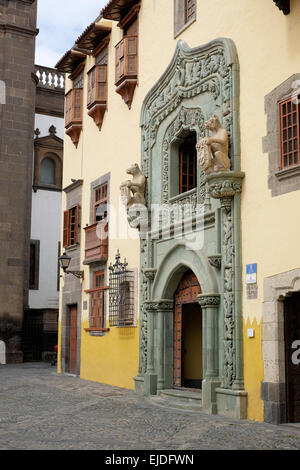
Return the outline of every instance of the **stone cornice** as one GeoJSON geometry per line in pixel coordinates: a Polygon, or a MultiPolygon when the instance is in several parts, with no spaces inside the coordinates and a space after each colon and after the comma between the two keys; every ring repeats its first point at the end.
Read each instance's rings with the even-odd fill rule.
{"type": "Polygon", "coordinates": [[[34,37],[38,35],[39,31],[37,28],[33,29],[26,28],[15,25],[9,24],[0,24],[0,30],[4,30],[6,32],[12,32],[21,36],[28,37],[34,37]]]}
{"type": "Polygon", "coordinates": [[[76,181],[70,185],[64,188],[63,191],[66,193],[68,193],[72,191],[78,187],[82,186],[83,182],[83,181],[84,180],[80,179],[76,181]]]}

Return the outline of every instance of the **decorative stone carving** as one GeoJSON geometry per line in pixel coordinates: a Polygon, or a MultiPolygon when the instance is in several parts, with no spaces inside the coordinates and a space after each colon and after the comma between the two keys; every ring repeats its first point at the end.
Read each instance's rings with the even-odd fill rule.
{"type": "Polygon", "coordinates": [[[235,194],[241,193],[242,189],[242,182],[245,175],[243,172],[235,172],[224,172],[212,173],[207,176],[206,180],[208,185],[208,189],[209,193],[212,198],[221,200],[221,207],[227,211],[231,210],[232,199],[235,194]]]}
{"type": "Polygon", "coordinates": [[[201,308],[215,307],[219,305],[220,303],[220,295],[218,294],[201,294],[197,296],[197,299],[201,308]]]}
{"type": "Polygon", "coordinates": [[[139,372],[143,374],[145,374],[147,370],[147,333],[148,335],[147,328],[147,316],[145,312],[143,312],[142,317],[141,328],[140,332],[141,336],[141,362],[139,372]]]}
{"type": "Polygon", "coordinates": [[[127,174],[133,175],[132,181],[128,180],[123,183],[120,187],[122,200],[124,204],[128,208],[135,204],[145,205],[145,196],[146,178],[142,173],[138,164],[134,164],[127,170],[127,174]]]}
{"type": "MultiPolygon", "coordinates": [[[[152,174],[158,174],[161,168],[162,197],[160,201],[168,206],[176,204],[180,207],[188,201],[195,205],[203,202],[210,209],[211,198],[219,199],[222,207],[221,216],[222,241],[221,254],[210,257],[210,262],[223,271],[218,274],[221,283],[222,305],[219,311],[220,296],[206,294],[200,301],[204,307],[211,308],[215,315],[223,314],[224,329],[223,346],[223,370],[222,385],[227,388],[232,388],[238,372],[237,360],[239,360],[236,324],[236,303],[241,293],[235,291],[235,281],[234,218],[231,211],[233,196],[241,192],[243,174],[229,170],[239,168],[239,89],[239,64],[234,44],[229,39],[218,39],[205,45],[192,49],[181,41],[178,42],[174,56],[169,66],[157,83],[150,91],[144,101],[141,118],[142,138],[142,171],[147,179],[146,205],[150,207],[152,202],[157,200],[157,193],[151,193],[157,190],[158,182],[152,183],[152,174]],[[219,139],[217,135],[207,136],[206,147],[212,162],[217,152],[221,152],[221,165],[206,175],[203,169],[199,167],[197,189],[170,199],[169,181],[170,175],[170,163],[172,156],[172,145],[189,131],[196,131],[198,141],[206,135],[205,123],[213,114],[217,115],[223,126],[213,128],[216,134],[219,129],[221,142],[216,142],[220,147],[214,149],[213,137],[219,139]]],[[[152,329],[153,311],[162,309],[158,301],[151,301],[150,281],[143,272],[141,286],[141,369],[145,373],[145,361],[151,363],[152,339],[148,343],[150,336],[148,329],[152,329]]],[[[154,240],[150,237],[141,241],[141,266],[144,271],[160,264],[154,240]]],[[[205,226],[215,223],[215,211],[205,214],[205,226]]],[[[171,308],[171,303],[166,303],[166,310],[171,308]]]]}
{"type": "Polygon", "coordinates": [[[206,174],[222,171],[230,171],[231,163],[228,154],[229,149],[228,144],[228,133],[221,124],[218,116],[214,115],[212,118],[205,122],[205,128],[212,132],[212,136],[202,138],[198,143],[196,147],[198,152],[199,164],[203,169],[206,174]]]}
{"type": "Polygon", "coordinates": [[[140,169],[139,164],[134,164],[126,171],[133,176],[132,181],[128,180],[122,183],[120,187],[121,193],[121,199],[127,210],[128,221],[131,227],[139,229],[143,224],[143,227],[147,226],[148,216],[147,210],[145,204],[145,199],[146,179],[140,169]]]}
{"type": "Polygon", "coordinates": [[[221,268],[222,260],[222,256],[220,255],[211,255],[213,256],[208,256],[209,264],[210,262],[211,266],[216,267],[214,268],[219,269],[221,268]]]}
{"type": "Polygon", "coordinates": [[[157,300],[159,301],[154,300],[145,302],[144,304],[147,311],[155,311],[160,310],[160,311],[164,310],[169,311],[173,309],[174,305],[174,301],[168,300],[163,300],[165,299],[161,300],[157,300]]]}
{"type": "Polygon", "coordinates": [[[146,279],[150,281],[151,282],[153,282],[154,279],[157,271],[155,268],[151,268],[147,269],[143,269],[143,273],[146,279]]]}
{"type": "Polygon", "coordinates": [[[222,116],[224,128],[228,131],[229,146],[232,146],[231,138],[232,134],[232,68],[226,50],[230,41],[217,40],[203,47],[191,49],[183,42],[179,41],[171,64],[162,78],[146,98],[142,113],[141,123],[143,130],[142,134],[143,150],[143,164],[142,168],[145,175],[149,177],[149,164],[150,152],[156,142],[158,129],[162,121],[176,109],[184,99],[193,98],[202,94],[210,94],[222,116]]]}
{"type": "MultiPolygon", "coordinates": [[[[188,108],[181,106],[177,115],[166,131],[163,141],[162,149],[163,161],[162,166],[163,170],[162,175],[163,203],[169,203],[169,175],[170,171],[169,166],[169,158],[170,148],[173,142],[180,137],[184,131],[195,131],[198,136],[204,136],[205,132],[205,126],[204,128],[205,119],[203,113],[200,108],[188,108]]],[[[199,203],[203,203],[206,195],[205,186],[205,175],[200,167],[200,173],[198,179],[198,199],[196,190],[194,194],[184,195],[175,203],[171,203],[180,205],[187,204],[191,204],[195,208],[199,199],[199,203]]]]}

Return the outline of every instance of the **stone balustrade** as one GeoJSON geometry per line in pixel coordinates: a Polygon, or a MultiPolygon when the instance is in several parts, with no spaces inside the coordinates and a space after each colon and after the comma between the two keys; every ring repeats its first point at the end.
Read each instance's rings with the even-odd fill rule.
{"type": "Polygon", "coordinates": [[[54,90],[58,90],[63,91],[65,87],[65,78],[64,74],[59,72],[55,69],[43,66],[35,65],[35,72],[39,80],[38,85],[39,87],[54,90]]]}

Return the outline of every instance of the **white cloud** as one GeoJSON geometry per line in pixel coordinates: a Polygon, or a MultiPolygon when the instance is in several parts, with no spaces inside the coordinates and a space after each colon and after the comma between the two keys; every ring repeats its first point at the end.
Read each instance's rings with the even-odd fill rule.
{"type": "Polygon", "coordinates": [[[108,3],[108,0],[38,0],[38,23],[39,33],[36,44],[36,63],[43,66],[54,67],[57,62],[67,50],[71,48],[77,38],[91,22],[95,20],[104,6],[108,3]]]}

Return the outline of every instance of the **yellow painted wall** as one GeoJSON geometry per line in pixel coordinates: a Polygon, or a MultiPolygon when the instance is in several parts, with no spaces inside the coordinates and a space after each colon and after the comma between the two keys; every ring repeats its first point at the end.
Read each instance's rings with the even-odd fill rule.
{"type": "Polygon", "coordinates": [[[263,409],[263,403],[261,399],[261,395],[260,384],[263,379],[264,375],[262,357],[262,326],[260,321],[259,325],[255,318],[252,323],[248,318],[248,322],[244,322],[243,336],[244,340],[244,351],[245,373],[245,388],[248,393],[248,418],[253,420],[262,421],[264,416],[263,409]],[[248,338],[247,331],[249,328],[254,330],[254,338],[248,338]]]}
{"type": "Polygon", "coordinates": [[[94,337],[90,337],[88,333],[83,330],[88,327],[88,322],[84,321],[82,330],[81,356],[81,377],[85,379],[130,389],[134,389],[134,384],[133,377],[137,374],[138,366],[138,326],[135,328],[112,328],[105,338],[94,337]]]}
{"type": "MultiPolygon", "coordinates": [[[[109,83],[108,106],[101,133],[86,112],[83,123],[83,130],[77,151],[67,136],[65,143],[64,186],[70,184],[70,178],[83,178],[82,226],[89,222],[90,182],[111,170],[111,202],[117,204],[119,196],[119,185],[126,177],[125,169],[134,162],[140,162],[140,137],[139,120],[142,103],[145,96],[166,69],[173,55],[177,40],[182,39],[191,47],[198,46],[219,37],[231,38],[236,45],[240,63],[241,106],[240,111],[242,169],[246,174],[242,200],[242,241],[243,277],[247,263],[258,263],[258,300],[247,300],[244,279],[243,305],[244,327],[255,324],[256,336],[252,341],[245,337],[244,346],[246,388],[248,392],[248,418],[263,420],[263,408],[259,397],[263,370],[261,347],[261,327],[264,278],[300,266],[299,238],[300,220],[297,216],[299,209],[299,194],[295,192],[273,198],[268,187],[268,156],[262,152],[262,139],[266,134],[266,118],[264,110],[264,97],[273,89],[299,70],[300,58],[300,3],[296,0],[291,0],[291,14],[285,17],[271,0],[210,0],[197,2],[197,20],[175,40],[173,36],[173,0],[142,0],[139,21],[139,81],[130,111],[115,91],[114,80],[114,47],[121,38],[121,32],[114,24],[109,47],[109,83]],[[256,357],[257,369],[252,369],[252,356],[256,357]]],[[[137,373],[138,341],[138,329],[133,338],[120,341],[117,330],[112,331],[103,338],[90,338],[86,333],[82,333],[82,377],[100,381],[109,381],[108,371],[118,377],[117,385],[132,386],[131,378],[137,373]],[[114,353],[113,349],[120,350],[120,355],[114,353]]],[[[139,267],[139,241],[116,240],[110,242],[110,262],[118,247],[123,255],[128,259],[130,267],[139,267]]],[[[85,273],[84,290],[89,287],[88,267],[84,267],[85,273]]],[[[93,58],[87,57],[86,71],[93,65],[93,58]]],[[[83,319],[84,326],[87,320],[86,314],[83,319]]],[[[81,247],[83,257],[84,243],[81,247]]]]}

